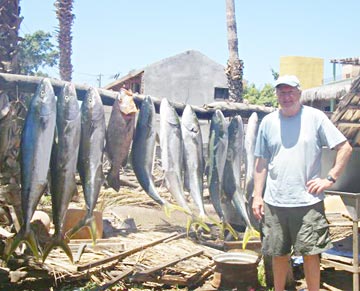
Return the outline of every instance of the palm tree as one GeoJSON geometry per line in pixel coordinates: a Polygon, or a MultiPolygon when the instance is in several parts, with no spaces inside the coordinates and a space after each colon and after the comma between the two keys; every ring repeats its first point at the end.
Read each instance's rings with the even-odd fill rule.
{"type": "MultiPolygon", "coordinates": [[[[18,161],[18,157],[20,140],[20,131],[22,124],[21,117],[23,117],[21,113],[23,108],[21,102],[17,102],[19,96],[13,91],[4,92],[0,89],[0,93],[8,95],[11,105],[10,110],[2,120],[6,122],[10,121],[11,125],[6,131],[6,134],[10,135],[7,146],[7,150],[0,165],[0,169],[2,172],[0,179],[0,207],[3,219],[5,213],[9,213],[9,205],[12,205],[14,209],[19,222],[21,222],[21,212],[20,177],[20,165],[18,161]]],[[[19,72],[19,68],[17,60],[18,43],[21,39],[18,35],[20,25],[22,21],[22,17],[20,17],[20,9],[19,0],[0,0],[0,73],[12,73],[14,74],[19,72]]],[[[18,225],[14,223],[15,229],[18,225]]],[[[10,221],[14,219],[8,217],[10,221]]],[[[0,132],[0,134],[5,134],[4,132],[0,132]]]]}
{"type": "Polygon", "coordinates": [[[73,0],[55,0],[56,13],[59,23],[58,39],[60,56],[59,66],[60,74],[60,79],[67,81],[71,81],[73,68],[71,61],[72,49],[72,39],[71,30],[74,19],[74,14],[72,14],[73,0]]]}
{"type": "Polygon", "coordinates": [[[18,73],[17,56],[17,50],[19,38],[18,33],[20,25],[22,18],[19,16],[20,14],[19,0],[0,0],[0,72],[5,73],[18,73]]]}
{"type": "Polygon", "coordinates": [[[227,64],[226,73],[228,81],[229,93],[229,99],[238,102],[242,102],[243,100],[242,96],[243,92],[243,61],[239,59],[238,50],[238,42],[236,25],[235,14],[235,7],[234,0],[226,0],[226,12],[227,28],[228,40],[229,58],[227,64]]]}

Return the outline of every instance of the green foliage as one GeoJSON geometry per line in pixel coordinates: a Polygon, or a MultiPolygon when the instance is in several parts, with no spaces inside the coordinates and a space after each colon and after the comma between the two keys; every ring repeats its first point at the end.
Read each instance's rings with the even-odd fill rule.
{"type": "Polygon", "coordinates": [[[248,100],[249,104],[262,105],[276,107],[278,106],[277,98],[275,94],[273,86],[270,84],[265,84],[265,86],[260,90],[256,88],[254,84],[250,84],[244,88],[244,93],[243,98],[247,100],[248,100]]]}
{"type": "Polygon", "coordinates": [[[279,73],[277,72],[273,69],[271,69],[272,77],[273,75],[274,80],[277,80],[279,77],[279,73]]]}
{"type": "Polygon", "coordinates": [[[57,65],[59,60],[59,52],[55,49],[55,45],[51,41],[52,37],[50,33],[39,30],[31,34],[25,34],[22,41],[19,44],[18,60],[20,68],[20,73],[25,75],[29,75],[46,76],[46,74],[38,70],[47,66],[52,67],[57,65]]]}

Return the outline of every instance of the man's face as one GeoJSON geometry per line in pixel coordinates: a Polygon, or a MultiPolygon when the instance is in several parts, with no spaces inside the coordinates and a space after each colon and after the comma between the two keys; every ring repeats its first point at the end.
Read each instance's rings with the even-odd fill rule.
{"type": "Polygon", "coordinates": [[[281,108],[286,109],[293,107],[295,105],[299,104],[299,101],[301,96],[301,92],[299,88],[290,86],[285,84],[283,85],[279,85],[276,89],[276,94],[278,98],[278,101],[281,107],[281,108]]]}

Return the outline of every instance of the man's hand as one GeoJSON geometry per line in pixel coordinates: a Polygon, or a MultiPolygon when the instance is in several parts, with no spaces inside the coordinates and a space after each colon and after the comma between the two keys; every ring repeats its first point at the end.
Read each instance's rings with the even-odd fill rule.
{"type": "Polygon", "coordinates": [[[308,181],[306,185],[308,189],[308,192],[314,194],[319,194],[323,192],[325,190],[331,187],[331,186],[335,183],[327,179],[315,178],[317,179],[315,179],[308,181]]]}
{"type": "Polygon", "coordinates": [[[256,196],[254,196],[253,199],[252,203],[252,207],[253,213],[255,217],[257,220],[261,220],[264,214],[264,203],[262,197],[256,196]]]}

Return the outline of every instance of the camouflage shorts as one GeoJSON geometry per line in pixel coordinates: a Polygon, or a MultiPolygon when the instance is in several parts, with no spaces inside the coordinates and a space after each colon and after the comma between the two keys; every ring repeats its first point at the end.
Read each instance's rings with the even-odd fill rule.
{"type": "Polygon", "coordinates": [[[314,205],[301,207],[274,207],[265,203],[265,213],[262,228],[263,233],[262,250],[263,254],[273,256],[281,256],[289,254],[300,255],[313,255],[318,254],[332,247],[329,230],[329,226],[325,214],[323,201],[314,205]]]}

